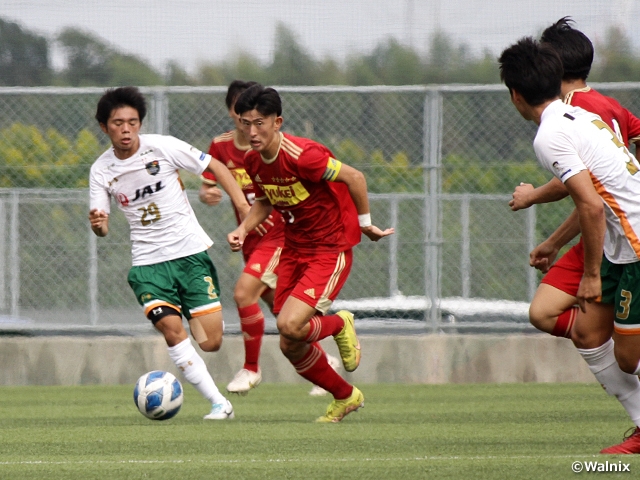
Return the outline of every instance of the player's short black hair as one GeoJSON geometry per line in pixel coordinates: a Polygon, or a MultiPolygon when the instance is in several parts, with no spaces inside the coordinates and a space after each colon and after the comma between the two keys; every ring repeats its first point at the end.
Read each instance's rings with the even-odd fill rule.
{"type": "Polygon", "coordinates": [[[97,109],[95,117],[99,124],[106,124],[113,110],[124,106],[128,106],[137,110],[139,117],[141,123],[146,115],[146,101],[143,95],[137,87],[131,86],[123,87],[107,89],[98,102],[97,109]]]}
{"type": "Polygon", "coordinates": [[[234,80],[229,85],[225,99],[227,109],[230,109],[237,98],[240,94],[253,85],[257,84],[257,82],[251,81],[246,82],[241,80],[234,80]]]}
{"type": "Polygon", "coordinates": [[[594,48],[592,43],[586,35],[580,31],[572,27],[573,20],[569,17],[563,17],[555,23],[544,30],[541,36],[540,41],[551,45],[559,55],[561,59],[564,71],[563,80],[572,80],[579,79],[586,80],[590,72],[594,56],[594,48]]]}
{"type": "Polygon", "coordinates": [[[530,106],[536,106],[560,96],[561,84],[563,72],[562,63],[558,54],[550,45],[538,42],[531,37],[524,37],[515,44],[504,50],[499,57],[500,78],[511,91],[516,90],[530,106]]]}
{"type": "Polygon", "coordinates": [[[270,87],[265,87],[259,84],[255,84],[243,92],[237,99],[235,105],[235,112],[240,115],[244,113],[255,109],[261,114],[265,116],[276,115],[281,117],[282,111],[282,104],[281,99],[277,91],[270,87]]]}

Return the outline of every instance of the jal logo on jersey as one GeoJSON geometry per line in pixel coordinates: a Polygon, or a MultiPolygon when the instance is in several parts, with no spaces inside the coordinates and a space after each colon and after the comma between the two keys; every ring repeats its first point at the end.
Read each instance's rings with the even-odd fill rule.
{"type": "Polygon", "coordinates": [[[130,201],[135,202],[136,200],[143,199],[148,195],[152,195],[165,188],[162,184],[162,180],[156,183],[157,184],[148,185],[142,188],[136,190],[135,197],[130,201]]]}
{"type": "Polygon", "coordinates": [[[154,176],[158,174],[160,170],[160,166],[158,161],[154,160],[144,165],[147,171],[150,175],[154,176]]]}

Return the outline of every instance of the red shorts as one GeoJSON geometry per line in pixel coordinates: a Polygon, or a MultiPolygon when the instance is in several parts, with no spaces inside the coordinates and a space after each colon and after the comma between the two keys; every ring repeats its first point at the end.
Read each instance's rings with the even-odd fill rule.
{"type": "Polygon", "coordinates": [[[243,250],[245,261],[245,265],[243,272],[247,273],[257,278],[263,283],[272,289],[275,289],[278,276],[278,266],[282,247],[276,243],[270,242],[260,242],[256,246],[248,256],[243,250]]]}
{"type": "Polygon", "coordinates": [[[351,249],[341,252],[302,254],[289,248],[285,248],[281,257],[278,270],[278,282],[275,294],[273,313],[279,313],[288,297],[292,296],[302,301],[322,313],[326,313],[340,291],[347,279],[351,269],[353,257],[351,249]]]}
{"type": "Polygon", "coordinates": [[[582,239],[575,245],[554,264],[540,282],[554,287],[572,296],[577,296],[578,289],[584,272],[584,251],[582,239]]]}

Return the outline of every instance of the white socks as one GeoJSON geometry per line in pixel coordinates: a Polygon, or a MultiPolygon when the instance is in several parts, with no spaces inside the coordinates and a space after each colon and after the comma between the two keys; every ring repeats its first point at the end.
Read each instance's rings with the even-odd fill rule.
{"type": "Polygon", "coordinates": [[[193,346],[189,338],[172,347],[168,347],[169,356],[188,382],[192,384],[203,396],[213,404],[226,402],[225,397],[221,394],[208,370],[204,361],[197,352],[193,346]]]}
{"type": "Polygon", "coordinates": [[[636,426],[640,426],[640,381],[637,375],[627,374],[620,369],[616,361],[614,353],[614,343],[611,338],[601,346],[593,349],[577,349],[588,365],[591,371],[609,395],[615,396],[625,409],[636,426]]]}

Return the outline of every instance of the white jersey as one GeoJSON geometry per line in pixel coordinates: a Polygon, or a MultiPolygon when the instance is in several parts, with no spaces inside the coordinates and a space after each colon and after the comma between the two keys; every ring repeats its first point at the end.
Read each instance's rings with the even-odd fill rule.
{"type": "Polygon", "coordinates": [[[132,247],[132,262],[134,266],[154,264],[202,252],[214,244],[199,224],[188,200],[178,173],[179,168],[201,175],[211,160],[210,156],[182,141],[170,136],[146,134],[140,136],[140,149],[132,156],[123,160],[117,158],[111,148],[100,156],[92,166],[90,173],[90,209],[100,209],[110,213],[110,201],[112,197],[129,222],[132,247]]]}
{"type": "Polygon", "coordinates": [[[581,171],[588,170],[595,188],[604,202],[607,228],[605,236],[604,253],[608,260],[616,264],[625,264],[640,261],[640,165],[635,158],[600,117],[581,108],[565,104],[559,100],[548,105],[541,115],[541,122],[534,143],[535,152],[542,166],[564,182],[581,171]]]}

